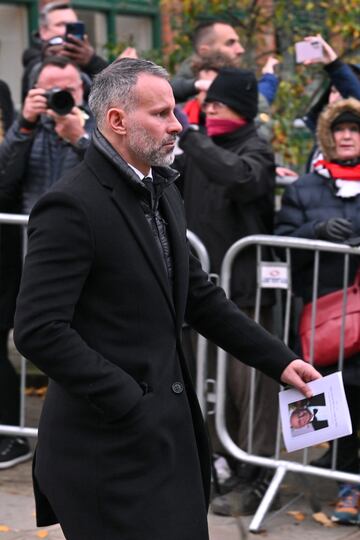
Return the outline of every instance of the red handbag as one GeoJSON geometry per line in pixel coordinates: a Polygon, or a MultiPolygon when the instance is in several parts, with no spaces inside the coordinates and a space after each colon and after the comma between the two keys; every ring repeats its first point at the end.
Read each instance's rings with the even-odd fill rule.
{"type": "MultiPolygon", "coordinates": [[[[315,328],[314,339],[314,365],[320,367],[330,366],[337,363],[339,358],[343,302],[343,289],[323,296],[317,299],[315,328]]],[[[348,358],[360,351],[360,271],[358,271],[353,285],[349,286],[347,290],[347,296],[344,339],[344,359],[348,358]]],[[[304,360],[310,361],[311,326],[312,312],[312,303],[309,303],[304,306],[300,319],[299,333],[301,341],[304,360]]]]}

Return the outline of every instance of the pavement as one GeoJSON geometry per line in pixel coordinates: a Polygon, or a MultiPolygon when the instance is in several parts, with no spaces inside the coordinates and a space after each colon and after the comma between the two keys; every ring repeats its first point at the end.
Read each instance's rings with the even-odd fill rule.
{"type": "MultiPolygon", "coordinates": [[[[336,499],[337,485],[335,481],[292,473],[287,473],[280,489],[281,509],[275,512],[269,512],[263,521],[261,530],[256,534],[247,531],[253,516],[223,517],[209,514],[210,540],[255,540],[259,539],[274,540],[360,540],[360,526],[346,526],[331,523],[329,519],[336,499]],[[314,515],[314,503],[321,512],[314,515]]],[[[59,526],[36,528],[35,519],[35,509],[32,491],[31,472],[31,461],[17,465],[10,469],[0,470],[0,540],[35,540],[41,538],[52,540],[61,540],[65,539],[59,526]]],[[[26,399],[26,426],[32,427],[37,425],[43,401],[39,391],[34,389],[26,399]]],[[[317,458],[325,451],[323,447],[309,449],[309,459],[317,458]]],[[[32,373],[32,377],[28,377],[28,381],[39,380],[36,373],[32,373]]],[[[30,441],[33,448],[35,439],[30,441]]],[[[19,361],[13,358],[14,364],[19,361]]]]}
{"type": "MultiPolygon", "coordinates": [[[[261,531],[256,534],[248,532],[248,527],[252,517],[222,517],[209,514],[209,520],[210,540],[240,540],[262,538],[269,540],[360,540],[360,527],[354,526],[335,525],[328,527],[315,520],[311,509],[310,498],[315,495],[318,503],[320,503],[323,521],[330,516],[335,501],[337,490],[337,485],[335,481],[313,477],[304,479],[303,475],[288,473],[280,489],[280,495],[282,507],[279,511],[269,513],[263,522],[261,531]]],[[[31,462],[26,462],[10,469],[0,470],[0,540],[32,540],[43,538],[50,540],[65,540],[59,525],[45,528],[36,528],[35,521],[35,512],[31,480],[31,462]]],[[[41,397],[34,395],[27,398],[27,426],[36,426],[43,402],[41,397]]],[[[315,449],[315,458],[323,452],[323,449],[315,449]]],[[[30,441],[34,447],[35,441],[30,441]]]]}

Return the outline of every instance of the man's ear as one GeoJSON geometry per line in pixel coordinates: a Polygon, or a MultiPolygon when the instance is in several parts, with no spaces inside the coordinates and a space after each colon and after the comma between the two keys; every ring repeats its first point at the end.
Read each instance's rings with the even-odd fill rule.
{"type": "Polygon", "coordinates": [[[108,126],[110,130],[117,134],[122,135],[126,135],[127,131],[127,121],[126,119],[127,115],[123,109],[113,107],[108,110],[107,115],[107,120],[108,126]]]}
{"type": "Polygon", "coordinates": [[[200,57],[206,56],[209,54],[210,50],[210,49],[209,45],[205,44],[202,44],[198,46],[197,53],[200,57]]]}

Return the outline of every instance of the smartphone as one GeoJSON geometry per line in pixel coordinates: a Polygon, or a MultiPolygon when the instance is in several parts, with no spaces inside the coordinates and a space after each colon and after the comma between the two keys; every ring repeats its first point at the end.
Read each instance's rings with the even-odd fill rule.
{"type": "Polygon", "coordinates": [[[85,26],[84,22],[80,21],[76,21],[78,22],[66,23],[66,28],[65,37],[66,41],[71,41],[71,38],[67,38],[70,34],[80,40],[84,39],[85,30],[85,26]]]}
{"type": "Polygon", "coordinates": [[[296,61],[297,63],[301,63],[307,60],[323,60],[323,52],[321,42],[313,40],[315,41],[302,41],[295,43],[295,47],[296,61]]]}

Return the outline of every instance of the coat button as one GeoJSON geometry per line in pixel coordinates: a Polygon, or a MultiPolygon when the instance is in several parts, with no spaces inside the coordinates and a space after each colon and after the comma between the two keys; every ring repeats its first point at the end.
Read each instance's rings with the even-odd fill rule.
{"type": "Polygon", "coordinates": [[[180,394],[184,391],[184,387],[182,383],[180,382],[174,382],[171,387],[173,392],[176,394],[180,394]]]}

